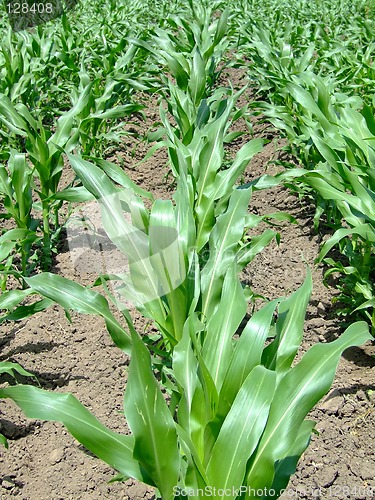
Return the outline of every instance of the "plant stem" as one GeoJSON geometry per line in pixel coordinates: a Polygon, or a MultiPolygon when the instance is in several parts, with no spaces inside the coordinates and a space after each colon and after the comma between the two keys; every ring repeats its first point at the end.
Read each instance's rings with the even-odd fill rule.
{"type": "Polygon", "coordinates": [[[42,215],[43,213],[43,262],[42,266],[44,271],[46,271],[50,269],[52,263],[51,254],[51,244],[50,233],[49,210],[49,204],[43,200],[42,204],[43,208],[42,215]]]}

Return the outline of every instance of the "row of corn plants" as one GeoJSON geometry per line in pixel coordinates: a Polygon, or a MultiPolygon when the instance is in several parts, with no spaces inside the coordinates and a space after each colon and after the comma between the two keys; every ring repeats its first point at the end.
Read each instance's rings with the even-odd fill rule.
{"type": "MultiPolygon", "coordinates": [[[[317,23],[315,16],[308,21],[304,16],[310,9],[304,5],[301,21],[287,24],[286,31],[280,25],[266,31],[263,19],[244,26],[241,39],[243,51],[255,64],[249,68],[249,73],[265,101],[254,104],[274,126],[286,134],[292,152],[304,168],[288,173],[288,185],[315,197],[317,207],[314,221],[316,229],[324,213],[326,223],[333,232],[332,237],[324,243],[317,260],[329,266],[324,278],[336,273],[340,273],[339,290],[340,312],[347,324],[355,316],[361,315],[368,321],[375,333],[375,289],[374,284],[375,236],[373,167],[374,163],[374,115],[375,103],[373,89],[375,70],[371,55],[373,51],[374,15],[369,2],[359,2],[354,19],[350,18],[351,25],[343,32],[347,21],[332,23],[327,33],[327,11],[317,23]],[[338,250],[339,257],[333,253],[332,249],[338,250]]],[[[343,2],[338,8],[342,10],[337,12],[333,9],[330,15],[342,16],[350,12],[351,6],[343,2]]]]}
{"type": "Polygon", "coordinates": [[[374,329],[375,325],[375,292],[373,271],[375,260],[375,211],[374,199],[375,189],[372,169],[375,158],[375,128],[374,109],[364,104],[360,99],[356,99],[356,106],[340,103],[340,97],[332,99],[323,81],[313,75],[304,75],[299,82],[295,81],[286,87],[294,100],[293,109],[299,113],[299,121],[293,123],[288,135],[292,143],[301,143],[300,156],[306,168],[296,173],[300,181],[318,195],[314,225],[318,226],[321,215],[325,215],[326,223],[336,232],[323,244],[318,260],[330,265],[325,277],[337,272],[345,276],[339,286],[342,293],[339,298],[346,304],[343,313],[347,315],[362,311],[374,329]],[[345,261],[325,256],[334,247],[338,248],[345,261]]]}
{"type": "MultiPolygon", "coordinates": [[[[126,39],[114,38],[110,25],[103,21],[103,11],[97,6],[88,12],[78,9],[46,26],[38,26],[34,30],[15,33],[5,29],[4,42],[0,50],[0,136],[2,140],[0,151],[0,200],[2,204],[1,219],[12,219],[6,224],[16,226],[9,230],[1,230],[1,290],[6,292],[9,275],[15,277],[22,287],[28,286],[22,277],[31,275],[39,265],[46,271],[50,268],[57,241],[69,214],[64,216],[61,210],[63,201],[75,202],[84,201],[90,195],[74,180],[68,185],[62,178],[63,159],[62,152],[70,152],[77,148],[85,155],[100,155],[121,141],[124,121],[132,114],[141,112],[143,106],[134,100],[133,94],[138,90],[152,90],[154,86],[153,67],[147,64],[145,51],[131,44],[126,45],[126,39]],[[98,42],[88,44],[87,29],[96,29],[105,45],[99,49],[98,42]]],[[[113,4],[108,13],[123,31],[123,35],[130,34],[130,10],[126,7],[115,9],[113,4]]]]}

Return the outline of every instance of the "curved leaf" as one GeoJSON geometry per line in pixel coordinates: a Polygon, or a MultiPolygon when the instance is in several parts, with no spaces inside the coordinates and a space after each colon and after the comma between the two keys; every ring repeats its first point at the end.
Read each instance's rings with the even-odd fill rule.
{"type": "Polygon", "coordinates": [[[133,457],[134,437],[115,433],[104,426],[71,394],[52,393],[32,386],[18,385],[0,389],[0,398],[11,398],[22,410],[28,418],[62,422],[68,430],[81,444],[105,462],[128,477],[145,481],[138,464],[133,457]]]}
{"type": "Polygon", "coordinates": [[[104,318],[108,332],[116,345],[126,353],[130,353],[131,349],[131,339],[129,333],[124,330],[110,311],[107,300],[103,296],[72,281],[51,273],[42,273],[25,280],[32,290],[54,301],[67,310],[74,310],[80,313],[97,315],[104,318]]]}

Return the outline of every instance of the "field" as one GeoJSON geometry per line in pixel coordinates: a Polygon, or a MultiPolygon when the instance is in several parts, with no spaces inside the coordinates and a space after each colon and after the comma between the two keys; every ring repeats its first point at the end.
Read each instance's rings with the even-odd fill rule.
{"type": "Polygon", "coordinates": [[[17,31],[10,27],[5,3],[1,18],[0,80],[0,498],[46,499],[220,499],[333,498],[358,500],[375,497],[375,287],[375,41],[375,3],[369,0],[346,1],[246,0],[239,2],[172,1],[88,2],[83,0],[54,19],[17,31]],[[217,488],[213,495],[205,487],[217,488]]]}

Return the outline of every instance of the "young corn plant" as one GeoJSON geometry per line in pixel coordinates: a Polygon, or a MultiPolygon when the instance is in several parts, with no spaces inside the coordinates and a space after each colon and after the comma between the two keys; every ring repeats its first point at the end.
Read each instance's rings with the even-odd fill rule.
{"type": "MultiPolygon", "coordinates": [[[[70,161],[82,184],[98,201],[101,208],[104,228],[113,244],[120,250],[129,267],[104,279],[120,282],[116,304],[122,309],[124,301],[133,303],[147,317],[155,321],[161,333],[161,344],[167,356],[181,338],[183,325],[188,315],[198,307],[205,316],[209,315],[215,302],[220,294],[220,288],[232,257],[237,254],[239,269],[243,269],[276,235],[275,231],[267,230],[252,239],[247,235],[247,230],[260,222],[263,218],[249,221],[246,213],[252,190],[227,188],[224,205],[212,223],[204,246],[199,243],[193,205],[191,201],[192,192],[188,187],[191,182],[183,172],[179,175],[174,201],[154,200],[151,210],[147,210],[141,197],[147,196],[152,202],[152,195],[135,187],[118,166],[99,160],[99,167],[71,154],[70,161]],[[198,265],[202,265],[203,293],[199,304],[192,282],[196,277],[198,265]],[[109,177],[125,188],[118,191],[109,177]],[[233,222],[237,216],[240,221],[236,227],[233,222]],[[126,220],[125,213],[130,215],[131,222],[126,220]],[[227,227],[233,228],[229,234],[227,227]]],[[[130,344],[129,334],[110,316],[107,306],[99,306],[104,298],[73,283],[66,282],[56,275],[43,273],[26,280],[31,292],[36,292],[61,304],[64,308],[104,315],[115,329],[109,328],[111,335],[119,335],[121,346],[128,351],[130,344]],[[69,295],[61,294],[58,290],[63,286],[69,291],[69,295]]]]}
{"type": "MultiPolygon", "coordinates": [[[[57,122],[56,129],[54,133],[44,127],[42,123],[33,117],[26,106],[20,103],[14,106],[7,96],[0,96],[0,119],[11,132],[24,139],[27,158],[23,160],[22,167],[17,166],[16,173],[12,178],[17,183],[22,171],[24,179],[28,179],[27,183],[40,200],[38,204],[34,203],[33,208],[41,213],[43,265],[45,269],[50,268],[53,240],[61,227],[59,220],[59,211],[64,195],[58,194],[63,165],[62,148],[70,151],[78,144],[79,132],[74,126],[74,118],[86,105],[89,95],[90,86],[87,86],[73,108],[62,116],[57,122]]],[[[26,204],[29,199],[28,211],[30,211],[30,194],[27,186],[23,186],[26,204]]],[[[13,185],[13,190],[20,190],[20,186],[13,185]]],[[[79,191],[77,191],[77,201],[80,201],[79,191]]],[[[19,192],[18,205],[22,196],[19,192]]]]}
{"type": "Polygon", "coordinates": [[[173,346],[170,365],[162,378],[169,394],[168,402],[164,399],[148,348],[135,330],[128,312],[123,310],[130,334],[125,332],[111,314],[104,297],[58,276],[43,274],[26,279],[31,289],[57,301],[66,308],[103,315],[114,342],[131,356],[127,386],[124,401],[124,412],[131,435],[116,433],[106,428],[73,395],[50,393],[35,387],[21,385],[0,389],[0,397],[13,399],[28,417],[62,422],[79,442],[119,472],[118,480],[133,478],[156,488],[158,497],[164,500],[180,499],[187,495],[197,500],[211,496],[236,500],[278,498],[288,482],[310,440],[314,422],[306,419],[308,412],[329,390],[342,351],[350,346],[361,344],[370,338],[366,322],[355,323],[335,342],[314,345],[298,363],[294,362],[303,334],[304,319],[312,285],[310,271],[302,287],[289,297],[271,301],[252,316],[243,329],[239,329],[247,311],[247,301],[238,274],[257,249],[242,243],[251,188],[233,190],[227,211],[218,216],[210,236],[208,261],[201,263],[195,244],[196,230],[188,200],[189,196],[185,181],[179,179],[174,208],[168,201],[156,200],[147,218],[139,201],[110,188],[99,168],[76,158],[72,162],[83,177],[86,168],[91,170],[87,184],[101,196],[103,221],[112,239],[129,257],[131,292],[152,300],[143,308],[152,315],[156,311],[155,323],[159,326],[162,311],[173,325],[173,335],[166,333],[167,322],[159,327],[173,346]],[[181,260],[186,262],[189,279],[170,291],[177,269],[182,269],[181,260]],[[129,225],[121,210],[127,207],[133,222],[144,228],[140,235],[129,225]],[[155,285],[163,296],[152,301],[155,285]],[[177,231],[168,242],[169,228],[177,231]],[[155,252],[147,258],[147,247],[155,252]],[[178,310],[178,323],[172,321],[178,310]]]}
{"type": "Polygon", "coordinates": [[[7,274],[12,274],[23,283],[22,276],[28,276],[32,269],[31,257],[33,245],[40,241],[41,237],[36,232],[39,222],[32,215],[33,202],[32,197],[32,171],[27,162],[25,153],[24,155],[12,150],[8,162],[7,167],[0,165],[0,197],[4,206],[5,212],[0,213],[0,219],[13,219],[17,228],[6,230],[0,236],[1,249],[0,253],[1,271],[1,290],[6,291],[7,274]],[[21,261],[19,266],[15,266],[15,257],[17,253],[21,256],[21,261]]]}
{"type": "Polygon", "coordinates": [[[167,29],[155,28],[152,33],[150,39],[146,40],[130,38],[130,42],[147,50],[158,64],[163,63],[165,71],[169,72],[169,78],[162,75],[162,79],[167,86],[166,92],[171,91],[170,107],[171,111],[176,103],[183,107],[188,107],[188,113],[194,113],[199,107],[200,102],[209,96],[223,68],[217,68],[229,44],[228,31],[228,21],[229,11],[225,10],[217,20],[212,21],[213,10],[205,6],[203,2],[194,3],[190,0],[191,13],[179,16],[173,15],[168,17],[167,22],[175,33],[170,33],[167,29]],[[181,93],[176,92],[176,88],[170,88],[171,78],[181,93]],[[182,93],[183,102],[179,102],[182,93]]]}
{"type": "MultiPolygon", "coordinates": [[[[16,379],[16,374],[20,375],[24,377],[30,377],[35,379],[35,375],[25,370],[22,366],[17,363],[4,361],[0,361],[0,376],[4,374],[16,379]]],[[[8,442],[5,436],[0,433],[0,443],[6,448],[8,448],[8,442]]]]}
{"type": "MultiPolygon", "coordinates": [[[[143,109],[142,105],[130,102],[126,104],[117,105],[118,99],[130,99],[129,91],[126,91],[129,87],[126,82],[122,83],[115,80],[110,76],[106,80],[104,87],[102,89],[102,83],[98,80],[91,81],[88,73],[83,70],[80,73],[80,82],[78,87],[71,92],[73,103],[79,103],[82,95],[87,95],[87,98],[74,117],[74,124],[78,132],[80,151],[86,156],[91,155],[102,156],[105,148],[111,143],[119,143],[123,136],[119,130],[124,126],[123,120],[117,123],[119,119],[123,119],[134,113],[138,112],[143,109]]],[[[127,55],[127,59],[131,58],[135,53],[130,49],[127,55]]]]}
{"type": "MultiPolygon", "coordinates": [[[[64,199],[77,202],[87,199],[87,194],[83,189],[71,188],[61,190],[60,185],[63,163],[62,151],[70,152],[78,145],[84,154],[91,154],[97,143],[103,146],[105,141],[117,139],[114,127],[109,131],[108,121],[126,116],[141,109],[141,105],[135,104],[113,105],[118,97],[119,87],[124,88],[122,84],[109,79],[102,95],[95,98],[98,89],[92,90],[96,83],[89,80],[87,73],[81,72],[80,77],[80,86],[72,95],[73,106],[58,119],[54,132],[33,117],[26,106],[20,103],[13,105],[10,99],[4,95],[0,97],[0,119],[10,132],[24,140],[27,154],[17,154],[18,161],[14,170],[10,165],[11,176],[7,178],[5,167],[1,167],[2,188],[0,193],[3,198],[3,202],[9,216],[14,216],[17,226],[30,231],[21,238],[25,241],[19,245],[22,262],[22,274],[26,276],[29,256],[31,249],[30,232],[34,234],[34,243],[41,242],[43,251],[43,269],[47,270],[51,263],[53,245],[57,238],[62,226],[59,220],[59,212],[64,199]],[[31,215],[31,209],[35,212],[41,211],[41,227],[42,239],[36,232],[40,221],[31,215]],[[32,192],[39,196],[39,203],[32,203],[32,192]],[[12,208],[12,200],[16,197],[17,204],[12,208]],[[28,214],[22,214],[26,209],[28,214]],[[18,209],[22,213],[17,215],[18,209]]],[[[3,251],[17,243],[12,233],[8,233],[9,238],[3,251]]]]}

